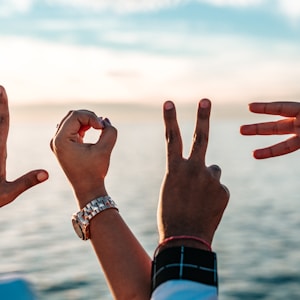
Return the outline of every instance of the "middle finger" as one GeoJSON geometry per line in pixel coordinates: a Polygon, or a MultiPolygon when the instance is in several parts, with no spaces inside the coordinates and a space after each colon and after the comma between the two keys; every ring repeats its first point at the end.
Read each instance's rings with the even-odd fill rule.
{"type": "Polygon", "coordinates": [[[198,109],[197,120],[194,136],[194,140],[191,153],[190,155],[190,159],[191,159],[202,162],[205,164],[205,156],[207,148],[208,143],[209,125],[209,120],[211,107],[211,103],[210,100],[206,99],[202,99],[199,103],[198,109]]]}

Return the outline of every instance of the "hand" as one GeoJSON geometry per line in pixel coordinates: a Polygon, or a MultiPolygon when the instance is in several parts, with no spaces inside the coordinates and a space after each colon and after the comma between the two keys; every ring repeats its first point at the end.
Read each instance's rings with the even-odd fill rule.
{"type": "Polygon", "coordinates": [[[22,193],[28,189],[48,179],[48,173],[44,170],[36,170],[32,171],[9,183],[6,179],[6,170],[7,148],[7,140],[9,128],[9,117],[8,100],[5,89],[0,85],[0,207],[12,202],[14,200],[22,193]]]}
{"type": "Polygon", "coordinates": [[[72,186],[78,199],[80,208],[82,208],[95,197],[107,195],[104,184],[104,179],[108,171],[111,153],[117,138],[117,130],[109,123],[108,119],[103,120],[97,117],[93,112],[85,110],[70,111],[60,124],[56,133],[50,144],[52,149],[72,186]],[[86,143],[83,142],[85,132],[91,128],[102,131],[98,141],[94,144],[86,143]]]}
{"type": "Polygon", "coordinates": [[[294,102],[273,102],[271,103],[251,103],[249,106],[250,111],[255,113],[275,115],[283,116],[288,118],[277,121],[253,124],[241,126],[240,131],[242,135],[273,135],[294,134],[291,138],[277,144],[264,148],[255,150],[253,154],[256,159],[263,159],[287,154],[297,150],[300,148],[300,103],[294,102]]]}
{"type": "MultiPolygon", "coordinates": [[[[50,144],[52,149],[65,173],[74,189],[76,195],[81,209],[89,202],[96,197],[107,195],[104,184],[104,180],[108,171],[111,153],[117,138],[117,130],[111,125],[107,119],[98,118],[94,113],[86,110],[70,111],[59,126],[57,131],[50,144]],[[86,131],[92,128],[102,131],[98,140],[95,144],[84,143],[83,139],[86,131]]],[[[106,279],[113,295],[114,299],[149,299],[149,294],[151,267],[151,260],[146,252],[124,221],[119,213],[114,209],[108,209],[93,217],[90,224],[91,242],[105,274],[106,279]]]]}
{"type": "Polygon", "coordinates": [[[168,158],[166,175],[162,186],[158,211],[158,224],[160,239],[160,243],[169,236],[187,235],[199,237],[211,243],[215,232],[221,219],[229,199],[229,192],[226,187],[220,184],[221,169],[215,165],[208,167],[205,164],[205,156],[208,142],[209,120],[211,104],[209,100],[203,99],[199,103],[196,127],[194,137],[194,141],[190,156],[186,159],[182,157],[182,142],[180,132],[176,118],[176,111],[173,103],[169,101],[164,104],[164,116],[166,132],[167,148],[167,154],[168,158]]]}

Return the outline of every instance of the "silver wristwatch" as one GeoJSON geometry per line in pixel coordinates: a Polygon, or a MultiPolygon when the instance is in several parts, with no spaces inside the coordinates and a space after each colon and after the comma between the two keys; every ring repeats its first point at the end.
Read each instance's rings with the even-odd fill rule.
{"type": "Polygon", "coordinates": [[[108,196],[103,196],[105,197],[99,197],[91,201],[82,209],[78,212],[73,214],[72,218],[72,222],[74,229],[77,234],[82,240],[86,240],[90,239],[90,220],[99,213],[107,209],[113,208],[118,210],[118,209],[114,201],[108,196]]]}

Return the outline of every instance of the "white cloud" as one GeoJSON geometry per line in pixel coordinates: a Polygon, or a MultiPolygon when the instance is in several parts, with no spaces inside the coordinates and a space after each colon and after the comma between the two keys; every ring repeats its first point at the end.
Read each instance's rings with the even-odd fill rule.
{"type": "Polygon", "coordinates": [[[169,7],[175,6],[180,4],[184,4],[192,2],[200,2],[218,6],[250,6],[262,4],[267,0],[114,0],[116,1],[107,0],[52,0],[48,2],[66,5],[83,7],[93,9],[97,9],[101,10],[106,9],[110,9],[122,13],[141,11],[156,10],[169,7]]]}
{"type": "Polygon", "coordinates": [[[264,0],[198,0],[198,2],[205,2],[212,5],[223,6],[256,6],[264,3],[266,1],[264,0]]]}
{"type": "Polygon", "coordinates": [[[300,1],[298,0],[278,0],[278,3],[279,9],[282,13],[286,15],[292,19],[292,21],[298,20],[300,17],[300,1]]]}
{"type": "MultiPolygon", "coordinates": [[[[115,1],[107,0],[40,0],[52,6],[55,5],[62,5],[68,7],[77,7],[86,9],[99,10],[99,11],[109,9],[121,13],[128,13],[142,11],[149,11],[158,10],[163,8],[172,7],[180,4],[184,4],[192,2],[206,3],[211,5],[220,6],[244,7],[257,6],[255,7],[264,6],[269,6],[271,10],[276,8],[284,15],[295,20],[300,18],[300,1],[296,0],[274,0],[273,2],[268,0],[113,0],[115,1]]],[[[36,0],[0,0],[1,9],[0,12],[0,16],[3,16],[11,14],[15,12],[27,12],[35,4],[36,0]]]]}
{"type": "Polygon", "coordinates": [[[52,4],[55,2],[59,4],[82,7],[89,9],[97,9],[101,10],[105,9],[109,9],[113,10],[117,12],[124,13],[140,11],[157,10],[166,7],[177,5],[179,3],[183,3],[188,1],[186,0],[117,0],[113,1],[107,0],[87,0],[89,1],[81,0],[47,0],[52,4]]]}
{"type": "Polygon", "coordinates": [[[1,0],[0,2],[1,8],[0,12],[0,16],[8,16],[16,12],[20,12],[23,13],[29,11],[34,2],[33,0],[1,0]]]}
{"type": "MultiPolygon", "coordinates": [[[[100,10],[109,9],[120,13],[124,13],[141,11],[158,10],[163,8],[172,7],[180,4],[184,4],[192,2],[200,2],[220,6],[251,6],[265,3],[268,0],[113,0],[115,1],[107,0],[40,0],[52,6],[55,5],[60,5],[72,7],[77,7],[100,10]]],[[[0,0],[1,8],[1,15],[16,12],[26,12],[35,4],[36,0],[0,0]]]]}
{"type": "Polygon", "coordinates": [[[106,50],[91,47],[58,45],[29,39],[11,38],[0,38],[0,44],[5,45],[0,48],[1,84],[7,88],[11,102],[35,101],[94,101],[98,100],[115,101],[139,101],[160,102],[166,99],[172,99],[176,101],[194,101],[202,97],[209,97],[217,101],[249,101],[255,99],[277,99],[282,96],[286,100],[296,96],[300,98],[300,92],[298,80],[300,76],[300,62],[297,58],[300,49],[291,45],[273,45],[264,50],[253,42],[233,37],[210,37],[205,37],[206,44],[201,40],[197,41],[202,47],[204,55],[193,57],[163,56],[151,54],[126,52],[106,50]],[[221,44],[223,51],[219,51],[221,44]],[[271,47],[272,53],[268,52],[271,47]]]}

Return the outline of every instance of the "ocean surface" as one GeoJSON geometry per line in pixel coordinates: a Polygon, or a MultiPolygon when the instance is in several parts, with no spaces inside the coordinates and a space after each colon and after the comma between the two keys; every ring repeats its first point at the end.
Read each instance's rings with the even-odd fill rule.
{"type": "MultiPolygon", "coordinates": [[[[286,137],[244,137],[239,134],[239,125],[257,120],[267,120],[262,116],[248,115],[246,105],[243,109],[213,108],[211,122],[210,141],[207,153],[207,165],[218,164],[222,169],[222,182],[230,189],[231,195],[229,204],[214,239],[213,248],[218,254],[219,286],[220,299],[227,300],[276,299],[300,299],[300,195],[299,191],[300,169],[300,152],[277,158],[259,161],[252,158],[252,150],[280,141],[286,137]]],[[[1,209],[0,273],[20,272],[32,283],[40,300],[112,299],[96,257],[89,242],[82,242],[74,233],[70,219],[77,208],[72,190],[49,147],[49,142],[56,130],[56,126],[69,109],[78,108],[67,105],[55,108],[48,106],[43,107],[11,108],[11,125],[8,144],[7,179],[11,180],[34,168],[46,168],[50,174],[49,180],[24,193],[13,203],[1,209]]],[[[118,130],[118,140],[112,155],[111,166],[106,182],[108,192],[117,203],[124,218],[151,256],[157,244],[156,207],[165,167],[165,151],[164,128],[159,107],[127,106],[118,107],[85,105],[100,115],[109,117],[118,130]]],[[[184,141],[185,155],[189,153],[195,121],[196,105],[178,110],[178,117],[184,141]]],[[[86,137],[88,141],[94,141],[97,136],[95,131],[86,137]]]]}

